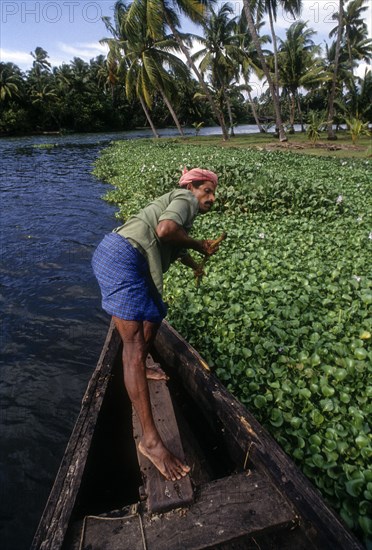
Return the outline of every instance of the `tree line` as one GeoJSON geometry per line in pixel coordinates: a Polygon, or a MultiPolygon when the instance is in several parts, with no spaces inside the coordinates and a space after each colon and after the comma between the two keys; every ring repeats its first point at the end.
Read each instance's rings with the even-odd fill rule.
{"type": "Polygon", "coordinates": [[[330,41],[322,48],[316,41],[317,33],[304,21],[297,19],[286,29],[284,38],[278,38],[275,27],[279,7],[293,18],[301,16],[302,0],[243,0],[242,11],[236,17],[231,4],[197,0],[118,0],[115,5],[113,17],[102,17],[109,36],[99,41],[108,46],[108,55],[96,57],[88,63],[79,58],[58,67],[51,66],[47,52],[40,46],[32,52],[33,62],[31,69],[24,73],[13,63],[0,62],[0,134],[52,131],[93,131],[126,130],[149,125],[155,137],[159,127],[174,125],[182,136],[185,126],[219,125],[226,141],[238,123],[255,123],[260,132],[266,132],[272,124],[282,142],[297,122],[304,130],[305,124],[312,124],[315,131],[327,127],[328,139],[335,139],[335,125],[345,122],[366,127],[372,120],[372,72],[366,69],[363,78],[354,74],[360,62],[370,63],[372,44],[365,21],[366,0],[339,0],[339,12],[332,14],[335,24],[329,34],[330,41]],[[199,34],[183,33],[180,14],[201,30],[199,34]],[[253,95],[252,81],[262,82],[266,89],[259,94],[253,95]],[[269,33],[265,33],[265,21],[268,21],[269,33]]]}

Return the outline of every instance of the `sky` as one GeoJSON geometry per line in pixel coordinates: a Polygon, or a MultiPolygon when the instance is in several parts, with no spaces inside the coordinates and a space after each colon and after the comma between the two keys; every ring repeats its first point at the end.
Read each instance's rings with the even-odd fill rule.
{"type": "MultiPolygon", "coordinates": [[[[25,71],[31,68],[33,59],[30,52],[39,46],[48,52],[51,65],[56,66],[71,62],[75,56],[87,61],[106,52],[106,47],[99,44],[100,39],[110,36],[102,20],[102,16],[113,16],[114,0],[88,1],[67,0],[53,1],[46,0],[36,1],[27,0],[17,1],[2,0],[0,4],[1,13],[0,28],[0,60],[4,62],[13,62],[25,71]]],[[[336,25],[331,15],[338,10],[338,0],[303,0],[303,11],[300,18],[318,33],[313,40],[318,44],[324,45],[324,41],[328,39],[328,33],[336,25]]],[[[284,37],[285,30],[294,20],[279,8],[276,32],[280,37],[284,37]]],[[[369,8],[366,19],[369,30],[369,36],[372,37],[372,1],[368,0],[369,8]]],[[[235,14],[240,14],[242,5],[241,0],[230,0],[235,14]]],[[[185,22],[182,31],[198,33],[198,29],[185,22]]],[[[215,10],[226,1],[218,0],[215,5],[215,10]]],[[[364,67],[360,67],[358,72],[361,76],[364,72],[364,67]]]]}

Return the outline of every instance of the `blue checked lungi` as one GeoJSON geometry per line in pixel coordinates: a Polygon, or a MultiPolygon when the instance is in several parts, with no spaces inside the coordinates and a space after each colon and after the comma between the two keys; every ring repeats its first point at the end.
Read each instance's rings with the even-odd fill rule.
{"type": "Polygon", "coordinates": [[[166,316],[167,308],[153,282],[151,277],[147,260],[140,251],[131,245],[129,241],[116,233],[107,234],[97,248],[93,256],[92,263],[93,270],[100,286],[102,297],[102,308],[109,314],[125,320],[146,321],[158,323],[166,316]]]}

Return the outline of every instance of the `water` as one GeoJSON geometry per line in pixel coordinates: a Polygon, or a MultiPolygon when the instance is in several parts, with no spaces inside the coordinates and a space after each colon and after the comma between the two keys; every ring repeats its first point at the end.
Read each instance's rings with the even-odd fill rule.
{"type": "Polygon", "coordinates": [[[108,187],[91,176],[92,164],[103,144],[96,145],[94,136],[76,136],[68,138],[51,138],[61,146],[53,149],[34,149],[32,144],[52,141],[49,137],[0,140],[1,184],[0,309],[1,313],[0,414],[0,547],[5,550],[28,549],[49,492],[66,444],[79,410],[81,399],[100,352],[109,320],[101,310],[98,289],[90,267],[91,254],[102,236],[116,225],[113,208],[100,199],[108,187]]]}
{"type": "MultiPolygon", "coordinates": [[[[115,209],[101,199],[108,187],[91,175],[92,165],[100,150],[115,139],[151,137],[151,132],[144,130],[139,132],[61,136],[45,136],[0,139],[1,238],[0,243],[0,302],[1,324],[0,341],[2,354],[0,368],[0,539],[2,550],[19,550],[28,549],[60,463],[67,442],[80,408],[81,400],[100,353],[109,322],[108,316],[101,310],[98,286],[91,271],[90,262],[93,251],[103,236],[119,223],[114,218],[115,209]],[[58,144],[55,148],[34,148],[35,144],[58,144]]],[[[235,129],[236,134],[255,131],[255,126],[242,126],[235,129]]],[[[200,135],[220,133],[219,128],[202,128],[200,135]]],[[[162,130],[161,135],[177,135],[176,131],[162,130]]],[[[185,134],[192,135],[196,132],[189,128],[185,134]]]]}

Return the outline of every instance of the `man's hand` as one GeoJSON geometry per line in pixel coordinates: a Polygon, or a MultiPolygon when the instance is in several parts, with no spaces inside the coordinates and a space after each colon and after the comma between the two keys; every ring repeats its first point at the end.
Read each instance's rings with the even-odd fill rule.
{"type": "Polygon", "coordinates": [[[203,252],[206,256],[210,256],[217,252],[221,243],[226,237],[226,233],[222,233],[221,236],[214,240],[206,240],[202,241],[202,244],[203,252]]]}
{"type": "Polygon", "coordinates": [[[202,261],[198,266],[197,271],[194,268],[194,273],[196,280],[196,286],[199,287],[202,276],[205,275],[204,268],[206,264],[208,258],[212,255],[217,252],[222,241],[226,238],[227,235],[224,231],[221,236],[214,240],[207,240],[201,241],[204,253],[204,257],[202,261]]]}
{"type": "Polygon", "coordinates": [[[204,263],[202,262],[196,266],[193,271],[194,272],[194,276],[197,280],[198,279],[205,275],[204,267],[204,263]]]}

